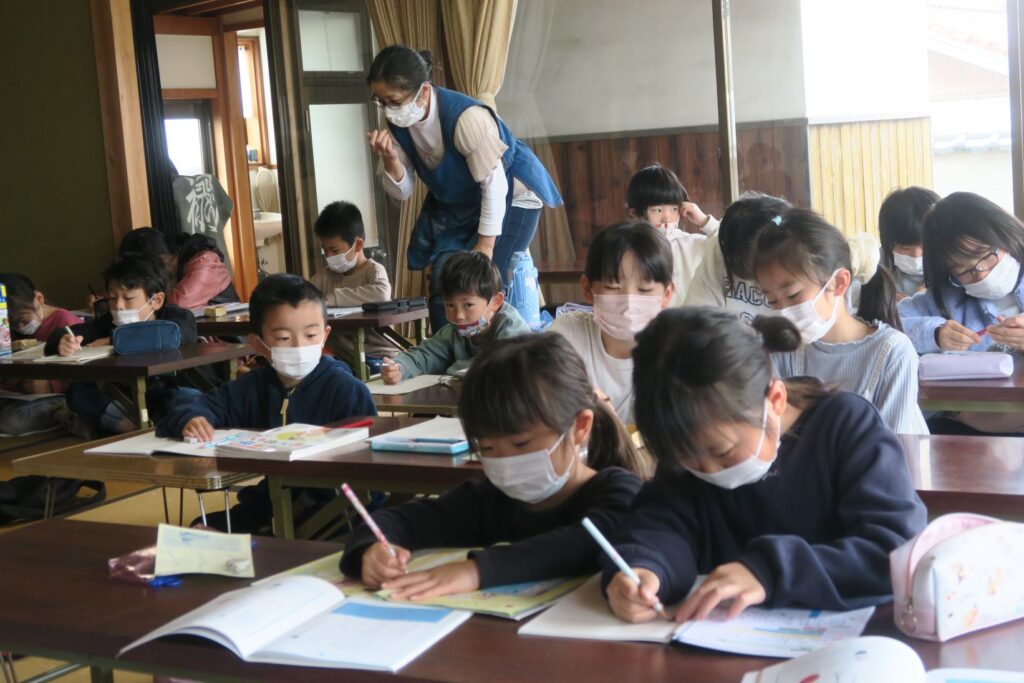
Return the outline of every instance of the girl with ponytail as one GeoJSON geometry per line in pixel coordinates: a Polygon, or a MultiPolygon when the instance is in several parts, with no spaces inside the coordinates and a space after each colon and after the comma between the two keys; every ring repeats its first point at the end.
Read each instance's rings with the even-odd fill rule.
{"type": "Polygon", "coordinates": [[[720,603],[731,599],[730,614],[734,616],[750,605],[846,610],[892,600],[888,553],[924,528],[927,514],[913,488],[900,443],[868,401],[852,393],[830,391],[814,380],[782,380],[773,375],[770,352],[792,351],[802,342],[797,328],[783,316],[757,317],[749,326],[727,312],[706,308],[665,309],[638,337],[633,359],[637,426],[658,464],[655,479],[645,484],[612,542],[642,581],[639,587],[602,557],[603,581],[612,610],[622,619],[635,622],[656,619],[655,603],[670,605],[686,598],[675,615],[678,621],[704,618],[720,603]],[[687,598],[698,574],[710,574],[703,585],[687,598]]]}
{"type": "Polygon", "coordinates": [[[755,264],[757,279],[769,305],[795,324],[800,331],[803,344],[794,351],[773,355],[774,366],[781,377],[808,376],[871,400],[889,427],[899,434],[928,434],[927,425],[918,405],[918,355],[908,337],[903,334],[895,307],[896,289],[888,270],[879,267],[879,243],[870,235],[859,235],[849,241],[835,228],[811,210],[791,209],[782,214],[778,223],[769,225],[759,234],[755,264]],[[857,317],[850,313],[846,295],[855,281],[862,283],[857,317]]]}
{"type": "Polygon", "coordinates": [[[501,340],[475,359],[463,383],[458,412],[466,435],[479,455],[486,478],[465,483],[439,497],[417,499],[372,515],[398,555],[393,558],[365,527],[357,530],[348,544],[340,566],[345,573],[373,587],[381,586],[394,591],[397,597],[420,600],[500,585],[581,575],[597,571],[599,550],[580,523],[587,516],[607,535],[617,527],[651,468],[637,450],[609,406],[595,395],[582,360],[565,338],[554,332],[501,340]],[[403,574],[411,551],[422,548],[449,547],[485,547],[471,552],[466,560],[411,574],[403,574]]]}

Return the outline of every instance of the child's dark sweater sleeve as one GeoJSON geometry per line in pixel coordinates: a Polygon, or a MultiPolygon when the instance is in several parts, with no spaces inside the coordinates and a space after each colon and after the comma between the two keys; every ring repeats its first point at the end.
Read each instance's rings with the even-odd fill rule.
{"type": "Polygon", "coordinates": [[[160,310],[159,318],[162,320],[168,320],[174,322],[179,326],[181,334],[181,343],[184,345],[197,343],[197,328],[194,315],[190,310],[185,309],[172,305],[168,305],[160,310]]]}
{"type": "Polygon", "coordinates": [[[821,456],[835,458],[837,515],[846,533],[830,543],[812,544],[794,535],[765,535],[749,541],[739,559],[765,587],[768,606],[800,606],[819,609],[845,610],[888,601],[892,593],[889,566],[889,553],[920,531],[926,525],[926,510],[913,488],[902,449],[897,438],[882,422],[874,408],[865,401],[849,401],[849,408],[818,427],[818,434],[828,434],[827,440],[822,440],[821,456]]]}
{"type": "MultiPolygon", "coordinates": [[[[83,337],[81,344],[84,346],[105,336],[109,336],[112,325],[110,321],[110,313],[99,318],[73,325],[71,329],[75,336],[83,337]]],[[[47,340],[44,349],[44,355],[57,355],[60,341],[67,333],[63,327],[54,331],[47,340]]]]}
{"type": "MultiPolygon", "coordinates": [[[[659,595],[663,603],[670,604],[680,601],[691,588],[698,574],[697,563],[693,548],[699,547],[699,526],[692,498],[679,494],[678,483],[668,478],[664,481],[653,481],[645,484],[636,498],[627,519],[616,534],[609,539],[630,567],[647,569],[656,575],[660,582],[659,595]]],[[[619,570],[606,554],[601,553],[602,585],[604,589],[619,570]]]]}
{"type": "Polygon", "coordinates": [[[260,391],[265,391],[265,387],[257,386],[256,370],[240,379],[226,383],[202,395],[188,395],[175,401],[165,415],[156,425],[156,436],[177,438],[181,436],[185,425],[193,418],[199,416],[205,417],[214,428],[236,427],[250,424],[243,412],[246,403],[252,401],[250,394],[260,391]]]}
{"type": "MultiPolygon", "coordinates": [[[[493,486],[483,480],[461,484],[438,498],[425,498],[413,500],[394,507],[373,512],[373,518],[390,543],[410,550],[441,547],[472,547],[491,543],[496,524],[486,521],[498,519],[500,503],[493,486]]],[[[363,553],[377,540],[363,524],[352,535],[346,545],[340,566],[345,575],[356,578],[361,577],[363,553]]]]}
{"type": "Polygon", "coordinates": [[[616,470],[595,484],[571,515],[572,522],[543,533],[506,545],[494,545],[469,554],[478,564],[481,588],[556,578],[578,576],[598,571],[599,547],[580,523],[583,517],[589,517],[606,537],[613,535],[625,516],[641,485],[640,479],[625,470],[616,470]]]}

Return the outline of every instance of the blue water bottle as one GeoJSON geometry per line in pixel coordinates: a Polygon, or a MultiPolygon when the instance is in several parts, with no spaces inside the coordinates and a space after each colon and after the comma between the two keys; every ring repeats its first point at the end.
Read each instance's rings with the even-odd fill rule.
{"type": "Polygon", "coordinates": [[[540,312],[538,278],[538,272],[528,252],[516,252],[511,256],[508,301],[520,314],[527,324],[534,328],[540,325],[540,312]]]}

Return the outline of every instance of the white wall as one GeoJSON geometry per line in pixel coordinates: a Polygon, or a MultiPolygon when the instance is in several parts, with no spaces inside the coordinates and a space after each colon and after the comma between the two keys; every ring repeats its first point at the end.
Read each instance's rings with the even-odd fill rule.
{"type": "Polygon", "coordinates": [[[166,89],[189,88],[216,88],[216,76],[214,68],[213,45],[211,36],[195,35],[178,35],[156,34],[156,45],[161,86],[166,89]]]}
{"type": "MultiPolygon", "coordinates": [[[[636,3],[619,0],[519,0],[505,81],[497,99],[499,111],[517,134],[542,129],[550,136],[710,125],[717,124],[716,88],[710,2],[706,0],[645,0],[636,3]]],[[[733,49],[737,119],[741,121],[790,118],[804,116],[799,12],[800,0],[747,0],[733,4],[733,49]]]]}
{"type": "Polygon", "coordinates": [[[926,114],[929,109],[926,35],[927,21],[923,0],[802,0],[803,43],[808,117],[812,123],[836,120],[862,120],[926,114]]]}

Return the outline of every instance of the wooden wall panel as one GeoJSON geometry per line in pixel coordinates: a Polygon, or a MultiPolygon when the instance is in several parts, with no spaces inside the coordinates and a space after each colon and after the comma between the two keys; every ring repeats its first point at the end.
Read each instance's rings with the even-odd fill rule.
{"type": "MultiPolygon", "coordinates": [[[[601,228],[627,219],[626,192],[631,175],[647,165],[658,163],[676,172],[691,198],[707,212],[720,218],[724,210],[718,151],[718,131],[712,128],[671,132],[619,134],[607,137],[550,141],[547,145],[555,165],[550,170],[565,200],[564,209],[577,259],[584,260],[593,235],[601,228]]],[[[740,188],[783,196],[796,204],[806,205],[810,201],[807,125],[802,122],[768,122],[753,126],[744,126],[738,130],[740,188]]],[[[544,209],[538,233],[557,224],[551,214],[562,209],[544,209]]],[[[538,239],[531,245],[535,260],[546,262],[543,240],[538,239]]]]}
{"type": "Polygon", "coordinates": [[[877,217],[880,204],[892,189],[912,185],[932,186],[932,173],[930,119],[926,118],[906,119],[815,125],[809,127],[809,156],[810,206],[848,235],[865,231],[877,234],[877,217]]]}

